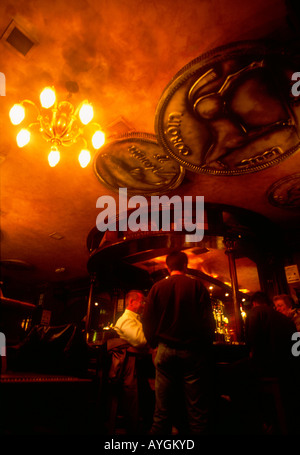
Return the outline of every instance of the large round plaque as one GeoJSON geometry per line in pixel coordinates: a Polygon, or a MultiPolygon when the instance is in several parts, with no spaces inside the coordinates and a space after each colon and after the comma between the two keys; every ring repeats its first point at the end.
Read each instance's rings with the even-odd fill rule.
{"type": "Polygon", "coordinates": [[[155,129],[159,144],[175,159],[183,166],[195,172],[218,175],[237,175],[261,170],[277,164],[298,150],[300,145],[299,132],[300,109],[299,96],[294,96],[291,89],[293,85],[292,75],[300,69],[299,52],[279,49],[260,42],[240,42],[218,48],[193,60],[175,75],[164,91],[158,104],[155,119],[155,129]]]}
{"type": "Polygon", "coordinates": [[[112,190],[117,191],[121,188],[127,188],[128,194],[150,195],[161,194],[178,187],[182,181],[185,173],[184,168],[159,146],[155,135],[144,133],[128,133],[109,143],[100,149],[99,153],[95,156],[94,165],[95,172],[100,182],[112,190]]]}

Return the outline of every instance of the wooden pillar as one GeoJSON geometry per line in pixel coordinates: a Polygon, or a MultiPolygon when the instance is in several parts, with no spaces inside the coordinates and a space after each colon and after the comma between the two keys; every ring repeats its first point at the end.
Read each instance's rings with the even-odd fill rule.
{"type": "Polygon", "coordinates": [[[90,322],[91,308],[92,304],[92,300],[94,285],[96,278],[95,274],[94,273],[91,277],[90,289],[89,292],[88,303],[86,319],[85,331],[86,333],[86,341],[88,344],[90,322]]]}
{"type": "Polygon", "coordinates": [[[240,305],[238,297],[238,283],[236,270],[235,257],[235,253],[237,245],[235,238],[227,237],[229,238],[224,238],[224,244],[226,248],[225,252],[228,256],[229,268],[231,280],[232,292],[234,309],[237,340],[238,342],[242,341],[242,318],[240,310],[240,305]]]}

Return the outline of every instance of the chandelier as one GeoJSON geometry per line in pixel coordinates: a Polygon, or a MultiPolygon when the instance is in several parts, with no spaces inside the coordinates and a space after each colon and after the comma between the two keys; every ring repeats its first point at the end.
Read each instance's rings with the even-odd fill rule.
{"type": "Polygon", "coordinates": [[[25,118],[25,105],[33,106],[37,113],[36,119],[26,127],[22,128],[17,135],[17,146],[24,147],[30,142],[31,134],[30,130],[34,127],[37,126],[44,139],[50,144],[50,152],[48,156],[49,165],[52,167],[56,166],[60,160],[60,151],[61,147],[67,147],[81,141],[83,146],[78,157],[79,162],[82,168],[87,166],[91,159],[91,154],[89,150],[85,128],[88,124],[91,135],[91,142],[94,149],[98,149],[105,143],[105,136],[100,127],[97,123],[92,122],[94,114],[92,105],[86,100],[80,103],[76,110],[69,101],[64,101],[58,102],[54,88],[47,87],[40,93],[40,106],[37,106],[33,101],[25,100],[13,106],[8,114],[13,125],[20,125],[25,118]]]}

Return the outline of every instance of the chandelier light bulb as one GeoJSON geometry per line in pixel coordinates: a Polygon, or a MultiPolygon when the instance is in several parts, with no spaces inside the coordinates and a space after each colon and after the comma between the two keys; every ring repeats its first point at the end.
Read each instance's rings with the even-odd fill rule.
{"type": "Polygon", "coordinates": [[[26,129],[21,129],[17,136],[17,145],[21,148],[25,146],[29,143],[30,139],[30,132],[26,129]]]}
{"type": "Polygon", "coordinates": [[[40,100],[42,107],[47,108],[45,109],[49,108],[53,106],[56,100],[56,97],[55,92],[52,88],[48,87],[47,87],[41,92],[40,96],[40,100]]]}
{"type": "Polygon", "coordinates": [[[58,147],[53,147],[52,146],[51,151],[48,156],[48,160],[50,167],[55,167],[58,163],[60,160],[60,153],[57,148],[58,147]]]}
{"type": "Polygon", "coordinates": [[[99,130],[95,132],[92,138],[92,142],[93,146],[95,149],[99,149],[100,147],[104,145],[105,141],[105,134],[101,131],[99,130]]]}
{"type": "Polygon", "coordinates": [[[92,119],[94,115],[93,108],[91,104],[90,104],[84,103],[86,104],[83,104],[79,111],[79,117],[81,121],[84,125],[87,125],[92,119]]]}
{"type": "MultiPolygon", "coordinates": [[[[40,105],[28,99],[21,101],[17,104],[13,105],[9,112],[9,116],[12,124],[18,125],[25,119],[25,113],[24,104],[30,108],[34,108],[31,114],[31,118],[37,110],[37,116],[27,124],[23,123],[24,128],[19,131],[16,139],[18,147],[23,147],[29,143],[31,137],[30,132],[32,127],[38,127],[42,137],[50,144],[51,149],[48,155],[48,162],[51,167],[55,167],[60,162],[60,151],[57,147],[71,146],[81,141],[85,148],[92,137],[92,144],[95,149],[99,149],[105,142],[105,136],[101,129],[100,125],[92,122],[94,115],[93,105],[87,100],[83,101],[75,108],[70,101],[65,100],[61,101],[57,99],[54,87],[48,86],[40,92],[40,105]],[[90,121],[92,126],[88,126],[85,131],[84,125],[89,125],[90,121]]],[[[83,149],[80,153],[78,159],[81,167],[84,168],[91,162],[91,155],[89,150],[83,149]]]]}
{"type": "Polygon", "coordinates": [[[88,165],[91,159],[91,156],[89,151],[85,149],[83,149],[79,155],[78,159],[81,167],[84,168],[88,165]]]}
{"type": "Polygon", "coordinates": [[[13,125],[18,125],[22,122],[25,117],[25,111],[24,107],[20,104],[15,104],[11,109],[9,113],[10,119],[13,125]]]}

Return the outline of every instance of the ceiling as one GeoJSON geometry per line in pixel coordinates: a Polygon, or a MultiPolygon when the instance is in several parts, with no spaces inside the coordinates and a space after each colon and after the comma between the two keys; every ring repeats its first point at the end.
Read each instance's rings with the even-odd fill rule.
{"type": "MultiPolygon", "coordinates": [[[[99,0],[51,1],[21,0],[16,1],[2,0],[0,4],[0,37],[13,20],[23,28],[36,43],[24,58],[0,41],[0,70],[6,77],[6,96],[0,96],[1,226],[1,259],[4,263],[4,275],[29,282],[51,282],[86,276],[89,253],[86,244],[87,235],[95,225],[98,212],[96,201],[102,195],[116,194],[99,182],[91,165],[84,169],[79,167],[77,159],[69,149],[55,168],[50,168],[47,161],[48,145],[40,138],[26,146],[18,149],[15,139],[17,128],[10,124],[8,113],[13,104],[24,99],[38,100],[39,94],[45,86],[54,86],[62,100],[68,97],[75,106],[85,99],[93,103],[96,120],[112,138],[119,122],[129,130],[155,134],[154,120],[157,106],[164,89],[178,71],[192,60],[215,47],[241,40],[272,38],[279,40],[292,40],[297,34],[287,19],[287,6],[284,0],[272,0],[244,2],[236,0],[99,0]],[[60,233],[61,240],[53,239],[52,233],[60,233]]],[[[285,228],[299,228],[299,210],[283,209],[269,204],[266,191],[277,181],[300,171],[300,156],[298,151],[278,164],[258,172],[228,177],[196,173],[188,170],[180,187],[169,194],[184,194],[204,195],[206,202],[235,205],[261,214],[285,228]]]]}

